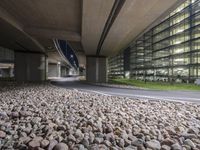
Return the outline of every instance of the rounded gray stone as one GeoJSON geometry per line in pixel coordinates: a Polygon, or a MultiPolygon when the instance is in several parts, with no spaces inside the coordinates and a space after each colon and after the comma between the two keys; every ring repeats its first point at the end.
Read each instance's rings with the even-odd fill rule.
{"type": "Polygon", "coordinates": [[[53,149],[54,150],[68,150],[68,146],[64,143],[58,143],[58,145],[57,143],[53,149]]]}

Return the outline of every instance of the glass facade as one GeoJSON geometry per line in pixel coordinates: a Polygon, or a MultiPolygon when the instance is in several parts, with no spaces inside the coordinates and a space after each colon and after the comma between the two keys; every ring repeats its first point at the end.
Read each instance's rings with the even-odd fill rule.
{"type": "Polygon", "coordinates": [[[108,61],[109,66],[108,69],[108,75],[110,78],[113,77],[124,77],[124,63],[123,54],[121,53],[117,55],[117,56],[109,58],[108,61]]]}
{"type": "Polygon", "coordinates": [[[161,81],[192,82],[197,78],[200,78],[200,14],[200,0],[188,0],[182,4],[171,13],[161,22],[157,25],[145,33],[136,40],[129,46],[130,52],[130,68],[131,78],[140,79],[140,80],[161,81]]]}
{"type": "Polygon", "coordinates": [[[0,61],[1,63],[5,62],[8,63],[6,62],[10,62],[14,63],[14,51],[10,49],[5,48],[0,46],[0,61]]]}

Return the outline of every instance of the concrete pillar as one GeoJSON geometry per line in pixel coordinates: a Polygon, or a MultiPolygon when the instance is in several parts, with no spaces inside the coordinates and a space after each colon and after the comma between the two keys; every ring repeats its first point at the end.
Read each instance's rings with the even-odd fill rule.
{"type": "Polygon", "coordinates": [[[10,72],[9,70],[10,77],[14,77],[13,71],[14,73],[14,68],[10,68],[10,72]]]}
{"type": "Polygon", "coordinates": [[[45,55],[43,54],[35,53],[19,52],[15,52],[15,77],[16,81],[22,82],[25,81],[43,81],[46,79],[45,74],[46,74],[45,65],[46,64],[45,59],[45,55]]]}
{"type": "Polygon", "coordinates": [[[58,77],[61,77],[61,63],[59,62],[58,61],[57,66],[58,77]]]}
{"type": "Polygon", "coordinates": [[[45,78],[48,79],[48,70],[49,70],[48,66],[49,62],[47,56],[46,59],[46,71],[45,78]]]}
{"type": "Polygon", "coordinates": [[[105,57],[97,57],[87,56],[86,61],[86,80],[89,82],[101,82],[103,83],[107,82],[107,58],[105,57]]]}
{"type": "Polygon", "coordinates": [[[61,66],[61,77],[66,77],[67,75],[67,67],[65,66],[61,66]]]}

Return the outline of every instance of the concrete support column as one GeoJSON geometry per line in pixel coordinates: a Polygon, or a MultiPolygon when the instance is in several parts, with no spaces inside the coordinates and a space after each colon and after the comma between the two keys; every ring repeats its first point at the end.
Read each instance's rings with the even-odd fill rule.
{"type": "Polygon", "coordinates": [[[61,66],[61,77],[66,77],[67,75],[67,68],[65,66],[61,66]]]}
{"type": "Polygon", "coordinates": [[[46,69],[45,78],[48,79],[48,69],[49,71],[48,67],[48,62],[49,64],[48,59],[46,56],[46,69]]]}
{"type": "Polygon", "coordinates": [[[61,63],[59,62],[58,61],[57,66],[58,77],[61,77],[61,63]]]}
{"type": "Polygon", "coordinates": [[[14,73],[14,69],[12,68],[11,67],[9,73],[11,78],[12,77],[14,76],[13,71],[14,73]]]}
{"type": "Polygon", "coordinates": [[[46,66],[45,68],[46,61],[45,57],[46,57],[44,54],[32,53],[19,52],[15,52],[15,77],[16,81],[22,82],[27,81],[44,81],[45,79],[46,69],[45,71],[46,66]]]}
{"type": "Polygon", "coordinates": [[[86,61],[86,80],[89,82],[101,82],[103,83],[107,82],[107,58],[105,57],[97,57],[87,56],[86,61]]]}

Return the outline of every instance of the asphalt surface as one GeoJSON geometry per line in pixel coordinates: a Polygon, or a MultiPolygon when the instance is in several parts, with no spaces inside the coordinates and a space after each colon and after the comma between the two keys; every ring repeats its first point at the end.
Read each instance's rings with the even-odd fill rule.
{"type": "Polygon", "coordinates": [[[90,92],[104,95],[121,96],[135,98],[139,99],[158,100],[162,100],[187,102],[191,102],[200,103],[200,92],[196,91],[169,91],[155,90],[133,89],[117,88],[101,86],[88,84],[83,82],[78,81],[73,79],[61,80],[57,79],[59,80],[50,81],[53,85],[69,89],[75,89],[84,92],[90,92]]]}

